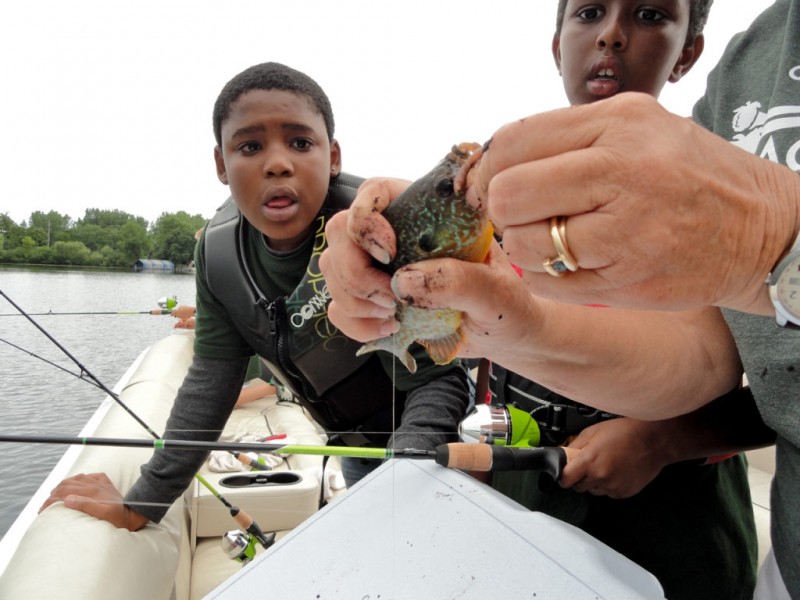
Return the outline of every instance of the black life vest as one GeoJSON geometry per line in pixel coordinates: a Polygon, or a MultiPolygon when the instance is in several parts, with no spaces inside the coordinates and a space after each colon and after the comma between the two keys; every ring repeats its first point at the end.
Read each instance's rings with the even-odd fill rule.
{"type": "Polygon", "coordinates": [[[204,251],[207,283],[212,292],[225,307],[238,331],[275,376],[329,433],[341,433],[339,441],[352,446],[370,444],[385,445],[395,420],[399,421],[405,401],[405,393],[396,391],[377,354],[354,355],[361,343],[346,337],[328,321],[327,312],[330,297],[319,267],[319,258],[327,244],[324,230],[328,217],[350,206],[362,179],[342,174],[331,181],[327,197],[314,226],[315,235],[311,258],[301,281],[291,294],[269,300],[259,288],[244,257],[249,246],[248,237],[253,231],[231,198],[221,207],[206,227],[204,251]]]}

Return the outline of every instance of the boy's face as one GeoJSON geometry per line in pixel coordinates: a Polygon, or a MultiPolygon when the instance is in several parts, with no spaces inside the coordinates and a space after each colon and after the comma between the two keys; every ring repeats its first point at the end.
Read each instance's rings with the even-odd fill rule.
{"type": "Polygon", "coordinates": [[[252,90],[242,95],[232,104],[230,114],[221,129],[222,148],[215,148],[215,158],[219,180],[230,187],[231,195],[245,218],[265,236],[270,247],[279,251],[292,250],[302,243],[310,233],[311,226],[325,199],[331,176],[340,173],[341,157],[338,141],[329,142],[323,117],[305,96],[281,90],[252,90]]]}
{"type": "Polygon", "coordinates": [[[692,44],[686,45],[690,13],[690,0],[650,0],[644,3],[639,0],[603,0],[592,2],[581,0],[569,0],[566,7],[560,37],[553,37],[553,52],[570,104],[584,104],[626,91],[644,92],[657,97],[666,81],[676,81],[689,70],[702,52],[703,39],[700,35],[692,44]]]}

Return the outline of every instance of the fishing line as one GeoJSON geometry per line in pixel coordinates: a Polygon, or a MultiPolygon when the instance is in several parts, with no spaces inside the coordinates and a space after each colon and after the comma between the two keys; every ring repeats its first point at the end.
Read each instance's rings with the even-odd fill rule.
{"type": "MultiPolygon", "coordinates": [[[[146,311],[101,311],[79,312],[53,312],[53,311],[37,313],[25,313],[29,316],[63,316],[68,315],[72,316],[77,315],[170,315],[172,311],[169,309],[153,309],[146,311]]],[[[17,316],[25,316],[25,314],[19,313],[1,313],[0,317],[17,316]]],[[[9,298],[3,294],[7,299],[9,298]]]]}
{"type": "MultiPolygon", "coordinates": [[[[28,443],[48,443],[116,446],[151,446],[156,449],[180,447],[207,450],[219,449],[231,452],[235,449],[260,452],[267,450],[277,454],[301,454],[343,456],[378,459],[403,458],[434,459],[437,452],[411,449],[396,451],[389,448],[362,448],[327,446],[305,446],[282,444],[235,444],[236,448],[229,444],[222,444],[218,442],[191,442],[184,440],[170,440],[162,438],[151,428],[111,390],[6,294],[1,288],[0,294],[73,362],[81,371],[80,379],[92,384],[105,392],[154,438],[153,443],[146,440],[125,440],[109,438],[68,438],[53,436],[46,438],[42,436],[14,436],[0,435],[0,441],[28,443]],[[91,381],[84,378],[84,373],[91,381]]],[[[248,514],[231,504],[198,473],[193,476],[212,493],[228,509],[229,513],[239,525],[265,548],[271,546],[275,539],[275,533],[265,534],[248,514]]],[[[393,407],[396,402],[396,390],[393,389],[393,407]]],[[[397,375],[393,368],[393,382],[397,375]]],[[[74,376],[72,372],[59,367],[74,376]]]]}
{"type": "Polygon", "coordinates": [[[74,372],[52,361],[34,353],[28,350],[5,339],[0,338],[0,341],[22,352],[40,360],[50,365],[99,389],[102,389],[97,383],[84,377],[82,373],[80,374],[74,372]]]}
{"type": "MultiPolygon", "coordinates": [[[[121,407],[158,442],[164,442],[163,438],[151,428],[114,392],[104,384],[61,344],[18,305],[0,288],[0,294],[23,316],[30,322],[58,348],[77,365],[81,372],[80,379],[84,380],[83,373],[99,388],[105,392],[121,407]]],[[[275,533],[266,535],[249,515],[231,504],[197,472],[194,477],[210,490],[226,507],[236,522],[260,543],[266,549],[274,543],[275,533]]]]}
{"type": "MultiPolygon", "coordinates": [[[[396,429],[396,367],[398,360],[396,352],[398,344],[397,339],[393,335],[392,370],[392,426],[393,436],[396,429]]],[[[392,573],[393,591],[396,596],[397,568],[397,554],[395,550],[396,544],[396,540],[398,539],[397,520],[392,518],[392,573]]],[[[396,515],[396,499],[397,495],[396,486],[396,467],[392,464],[392,475],[391,514],[396,515]]]]}
{"type": "Polygon", "coordinates": [[[44,335],[76,365],[81,370],[81,374],[80,378],[83,379],[84,374],[91,379],[97,387],[105,392],[111,397],[154,438],[158,439],[161,437],[153,430],[133,411],[121,400],[117,394],[110,389],[90,371],[73,355],[48,332],[34,319],[29,315],[18,305],[0,288],[0,293],[12,306],[44,335]]]}
{"type": "MultiPolygon", "coordinates": [[[[108,393],[113,396],[118,397],[115,392],[109,392],[94,381],[84,376],[86,372],[76,373],[46,358],[1,337],[0,342],[4,343],[30,356],[58,369],[71,376],[108,393]]],[[[208,430],[196,429],[192,430],[186,429],[171,429],[168,431],[186,433],[206,433],[213,430],[208,430]]],[[[369,431],[363,430],[362,432],[366,434],[378,435],[386,432],[382,431],[369,431]]],[[[299,406],[296,402],[279,401],[278,404],[286,405],[299,406]]],[[[346,431],[329,431],[334,435],[347,432],[346,431]]],[[[394,413],[392,419],[392,425],[393,429],[396,427],[394,413]]],[[[426,434],[432,436],[437,434],[430,432],[420,432],[424,435],[426,434]]],[[[393,409],[395,402],[395,398],[393,397],[393,409]]],[[[268,428],[270,423],[267,423],[268,428]]],[[[393,396],[395,392],[393,389],[393,396]]],[[[124,389],[128,389],[129,386],[124,389]]],[[[122,402],[120,398],[119,402],[122,402]]]]}

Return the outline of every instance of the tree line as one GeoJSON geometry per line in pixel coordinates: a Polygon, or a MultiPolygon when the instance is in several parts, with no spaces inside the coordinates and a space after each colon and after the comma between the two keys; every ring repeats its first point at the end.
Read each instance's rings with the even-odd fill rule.
{"type": "Polygon", "coordinates": [[[150,225],[145,219],[122,211],[88,208],[83,218],[75,220],[54,210],[47,213],[39,211],[33,212],[28,220],[17,224],[6,214],[0,214],[0,263],[94,266],[98,267],[131,268],[137,259],[146,258],[169,260],[178,265],[186,265],[192,260],[195,246],[194,234],[207,220],[199,214],[190,215],[184,211],[163,214],[150,225]]]}

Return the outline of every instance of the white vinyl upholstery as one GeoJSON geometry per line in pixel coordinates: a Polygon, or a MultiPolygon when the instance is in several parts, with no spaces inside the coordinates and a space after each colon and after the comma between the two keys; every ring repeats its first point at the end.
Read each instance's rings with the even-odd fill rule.
{"type": "MultiPolygon", "coordinates": [[[[119,600],[150,598],[184,598],[188,597],[189,573],[176,579],[181,548],[189,544],[183,503],[176,503],[159,525],[149,525],[139,532],[131,533],[57,503],[40,514],[29,528],[0,580],[0,598],[112,598],[119,600]]],[[[192,336],[172,335],[154,344],[119,397],[156,431],[162,430],[174,398],[192,359],[192,336]]],[[[148,459],[151,450],[91,446],[84,448],[68,475],[105,471],[123,494],[138,477],[140,465],[148,459]]],[[[150,438],[121,407],[113,406],[93,435],[99,437],[129,437],[150,438]]]]}

